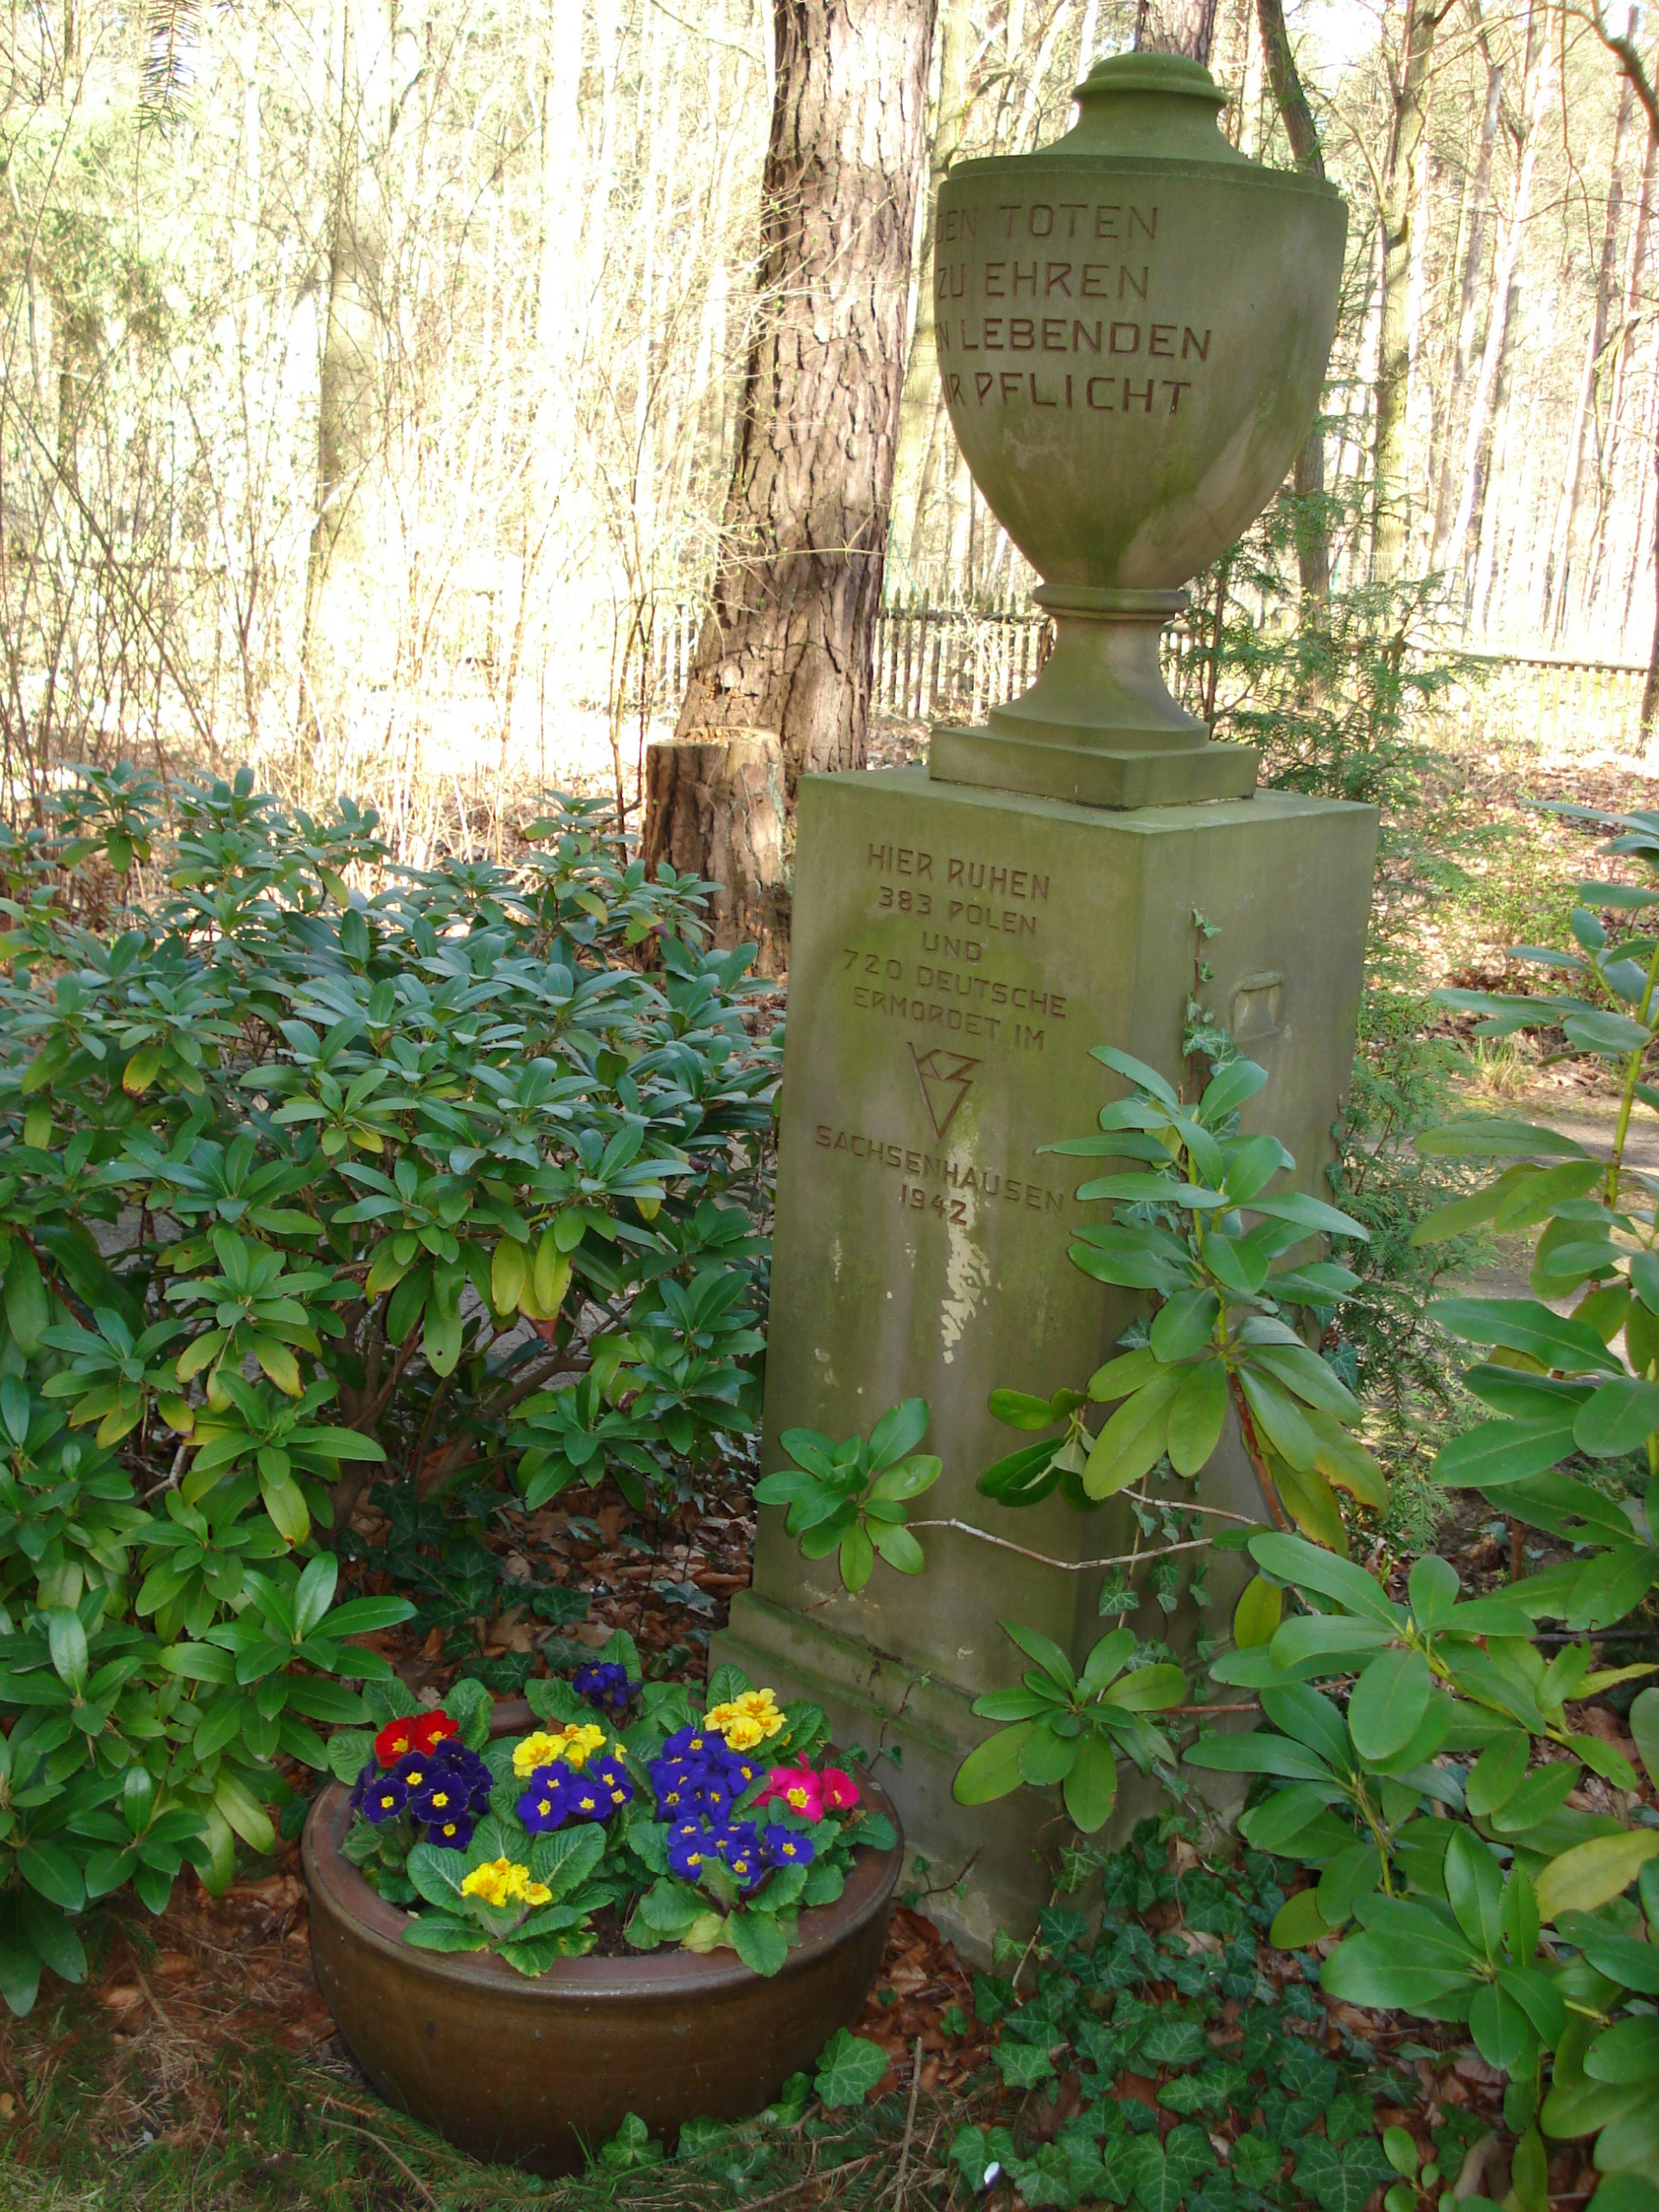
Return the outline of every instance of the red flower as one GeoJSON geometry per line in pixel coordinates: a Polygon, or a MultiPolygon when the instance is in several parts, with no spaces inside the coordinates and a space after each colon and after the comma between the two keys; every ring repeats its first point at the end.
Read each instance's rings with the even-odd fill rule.
{"type": "Polygon", "coordinates": [[[438,1743],[459,1733],[458,1724],[440,1709],[419,1715],[401,1717],[385,1726],[374,1738],[374,1751],[378,1762],[388,1768],[411,1751],[429,1754],[438,1743]]]}

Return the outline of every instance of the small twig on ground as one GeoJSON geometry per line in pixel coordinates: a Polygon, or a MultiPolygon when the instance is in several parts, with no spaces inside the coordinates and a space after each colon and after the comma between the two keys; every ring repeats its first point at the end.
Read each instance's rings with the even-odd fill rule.
{"type": "Polygon", "coordinates": [[[921,2037],[918,2036],[912,2046],[912,2072],[905,2130],[901,2144],[893,2194],[893,2212],[901,2212],[906,2191],[911,2146],[914,2128],[922,2064],[921,2037]]]}
{"type": "Polygon", "coordinates": [[[745,2212],[766,2212],[766,2209],[798,2196],[809,2183],[821,2186],[862,2169],[887,2155],[886,2152],[875,2152],[833,2167],[822,2173],[797,2177],[783,2188],[745,2205],[745,2212]]]}
{"type": "Polygon", "coordinates": [[[429,2187],[383,2139],[367,2128],[340,2118],[321,2107],[313,2108],[314,2116],[325,2121],[329,2125],[361,2136],[373,2144],[401,2171],[432,2209],[432,2212],[442,2212],[438,2200],[429,2187]]]}

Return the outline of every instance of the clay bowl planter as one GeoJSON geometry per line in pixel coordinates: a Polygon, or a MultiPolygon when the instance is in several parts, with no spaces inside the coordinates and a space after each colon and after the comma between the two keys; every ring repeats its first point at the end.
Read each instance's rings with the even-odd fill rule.
{"type": "MultiPolygon", "coordinates": [[[[351,1819],[346,1789],[334,1783],[315,1802],[302,1839],[313,1959],[319,1988],[349,2049],[383,2097],[474,2155],[553,2174],[574,2170],[632,2113],[661,2135],[697,2114],[733,2120],[762,2109],[791,2074],[810,2066],[835,2030],[855,2020],[878,1972],[903,1847],[861,1853],[836,1903],[801,1913],[800,1940],[775,1978],[757,1977],[728,1950],[702,1955],[678,1951],[568,1960],[531,1980],[488,1954],[442,1955],[416,1949],[400,1940],[406,1915],[381,1899],[340,1851],[351,1819]]],[[[520,1735],[534,1725],[527,1705],[498,1707],[492,1734],[520,1735]]],[[[865,1798],[897,1823],[890,1801],[861,1776],[865,1798]]]]}

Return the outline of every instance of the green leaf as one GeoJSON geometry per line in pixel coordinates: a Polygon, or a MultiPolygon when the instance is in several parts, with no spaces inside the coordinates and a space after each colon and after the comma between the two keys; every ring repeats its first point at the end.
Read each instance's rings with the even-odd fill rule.
{"type": "Polygon", "coordinates": [[[925,1434],[930,1417],[928,1402],[919,1397],[907,1400],[890,1409],[876,1423],[868,1439],[871,1471],[878,1472],[912,1453],[925,1434]]]}
{"type": "Polygon", "coordinates": [[[1315,2201],[1325,2212],[1361,2212],[1373,2190],[1393,2170],[1376,2138],[1367,2133],[1352,2138],[1338,2145],[1319,2135],[1306,2135],[1294,2176],[1296,2189],[1315,2201]]]}
{"type": "Polygon", "coordinates": [[[1171,1363],[1189,1359],[1201,1350],[1212,1337],[1221,1304],[1215,1292],[1203,1287],[1179,1292],[1161,1306],[1150,1325],[1150,1349],[1159,1362],[1171,1363]]]}
{"type": "Polygon", "coordinates": [[[1256,1564],[1282,1583],[1306,1587],[1333,1599],[1354,1613],[1395,1630],[1404,1626],[1404,1612],[1389,1600],[1374,1577],[1363,1569],[1300,1537],[1272,1530],[1249,1537],[1247,1548],[1256,1564]]]}
{"type": "Polygon", "coordinates": [[[957,1802],[966,1805],[984,1803],[1008,1795],[1022,1783],[1019,1758],[1034,1725],[1028,1721],[997,1732],[972,1751],[956,1773],[952,1794],[957,1802]]]}
{"type": "Polygon", "coordinates": [[[855,2035],[844,2027],[837,2030],[819,2054],[813,2088],[826,2107],[835,2109],[862,2103],[887,2070],[887,2056],[880,2045],[855,2035]]]}
{"type": "Polygon", "coordinates": [[[922,1573],[926,1562],[920,1541],[906,1529],[900,1525],[872,1522],[868,1526],[868,1535],[875,1549],[887,1564],[899,1572],[912,1575],[922,1573]]]}
{"type": "Polygon", "coordinates": [[[1489,1960],[1496,1959],[1500,1947],[1500,1908],[1503,1878],[1491,1849],[1471,1828],[1460,1824],[1454,1826],[1446,1851],[1444,1867],[1446,1894],[1459,1928],[1474,1948],[1489,1960]]]}
{"type": "Polygon", "coordinates": [[[727,1927],[740,1960],[755,1974],[768,1978],[780,1971],[786,1961],[790,1948],[789,1934],[774,1912],[746,1910],[741,1908],[729,1914],[727,1927]]]}
{"type": "Polygon", "coordinates": [[[995,2044],[991,2054],[1008,2088],[1027,2092],[1054,2076],[1054,2069],[1046,2050],[1039,2045],[1007,2040],[995,2044]]]}
{"type": "Polygon", "coordinates": [[[1568,1405],[1557,1413],[1531,1420],[1500,1420],[1479,1423],[1440,1450],[1430,1471],[1433,1479],[1447,1486],[1484,1488],[1522,1481],[1555,1466],[1573,1451],[1575,1408],[1568,1405]]]}
{"type": "Polygon", "coordinates": [[[1368,1930],[1345,1939],[1324,1961],[1319,1979],[1322,1990],[1341,2000],[1370,2008],[1431,2012],[1430,2017],[1461,2017],[1443,2011],[1446,1999],[1465,1994],[1471,2001],[1476,1986],[1466,1970],[1446,1966],[1439,1958],[1423,1959],[1412,1956],[1394,1936],[1368,1930]]]}
{"type": "Polygon", "coordinates": [[[1281,1623],[1283,1595],[1280,1588],[1256,1573],[1245,1586],[1238,1600],[1232,1624],[1235,1645],[1241,1649],[1268,1643],[1281,1623]]]}
{"type": "Polygon", "coordinates": [[[1312,1466],[1318,1449],[1315,1437],[1296,1402],[1267,1373],[1252,1363],[1236,1370],[1254,1421],[1268,1442],[1294,1470],[1305,1470],[1312,1466]]]}
{"type": "Polygon", "coordinates": [[[439,1912],[418,1916],[403,1929],[403,1941],[415,1948],[441,1953],[464,1953],[488,1948],[491,1938],[481,1928],[439,1912]]]}
{"type": "Polygon", "coordinates": [[[1275,1948],[1286,1950],[1303,1949],[1333,1933],[1319,1910],[1318,1887],[1298,1891],[1281,1906],[1270,1926],[1268,1941],[1275,1948]]]}
{"type": "Polygon", "coordinates": [[[1659,1384],[1622,1376],[1600,1386],[1579,1409],[1573,1428],[1573,1439],[1580,1449],[1593,1458],[1621,1458],[1641,1448],[1659,1423],[1659,1384]]]}
{"type": "Polygon", "coordinates": [[[1386,1762],[1411,1742],[1427,1712],[1433,1681],[1427,1660],[1416,1650],[1390,1649],[1370,1661],[1358,1678],[1350,1699],[1347,1724],[1355,1746],[1362,1757],[1374,1763],[1386,1762]]]}
{"type": "Polygon", "coordinates": [[[1217,1449],[1230,1400],[1225,1371],[1219,1360],[1205,1360],[1187,1370],[1170,1407],[1166,1446],[1176,1473],[1190,1478],[1198,1475],[1217,1449]]]}
{"type": "Polygon", "coordinates": [[[1549,1307],[1535,1300],[1454,1298],[1432,1302],[1427,1313],[1452,1335],[1478,1344],[1498,1345],[1537,1359],[1541,1366],[1569,1374],[1605,1371],[1618,1363],[1595,1332],[1583,1323],[1555,1314],[1549,1307]]]}
{"type": "Polygon", "coordinates": [[[1551,1923],[1564,1910],[1592,1911],[1623,1893],[1647,1863],[1659,1854],[1659,1830],[1643,1829],[1597,1837],[1573,1847],[1547,1864],[1535,1878],[1538,1910],[1543,1922],[1551,1923]]]}
{"type": "Polygon", "coordinates": [[[1089,1452],[1081,1481],[1089,1497],[1103,1500],[1144,1477],[1164,1454],[1169,1420],[1169,1406],[1184,1378],[1184,1370],[1166,1368],[1124,1401],[1103,1426],[1089,1452]]]}
{"type": "Polygon", "coordinates": [[[1633,1739],[1651,1783],[1659,1789],[1659,1688],[1647,1688],[1637,1696],[1630,1709],[1629,1724],[1633,1739]]]}
{"type": "Polygon", "coordinates": [[[1049,1400],[1007,1389],[991,1392],[988,1408],[995,1421],[1020,1430],[1037,1431],[1053,1426],[1058,1417],[1052,1410],[1049,1400]]]}
{"type": "Polygon", "coordinates": [[[842,1537],[839,1547],[839,1570],[843,1585],[849,1592],[856,1593],[867,1585],[873,1571],[874,1554],[871,1536],[861,1524],[855,1523],[842,1537]]]}
{"type": "Polygon", "coordinates": [[[1079,1736],[1061,1737],[1047,1721],[1038,1720],[1031,1724],[1029,1731],[1019,1751],[1018,1764],[1020,1779],[1032,1786],[1042,1787],[1062,1782],[1071,1772],[1077,1758],[1083,1738],[1079,1736]]]}
{"type": "Polygon", "coordinates": [[[1087,1734],[1077,1741],[1076,1760],[1064,1779],[1063,1793],[1066,1811],[1076,1827],[1085,1834],[1096,1834],[1109,1818],[1116,1802],[1117,1785],[1116,1765],[1109,1743],[1103,1736],[1087,1734]]]}

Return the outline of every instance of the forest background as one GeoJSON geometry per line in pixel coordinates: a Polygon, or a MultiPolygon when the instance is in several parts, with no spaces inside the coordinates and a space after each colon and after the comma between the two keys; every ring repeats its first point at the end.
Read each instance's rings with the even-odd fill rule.
{"type": "MultiPolygon", "coordinates": [[[[765,163],[779,64],[773,10],[752,0],[551,0],[527,8],[363,0],[151,10],[64,0],[2,22],[0,270],[5,321],[0,371],[0,745],[13,797],[40,791],[68,761],[206,757],[304,798],[346,789],[380,806],[404,858],[471,838],[491,793],[610,762],[631,809],[645,736],[670,734],[685,671],[663,645],[704,605],[722,544],[747,365],[759,327],[791,311],[768,245],[765,163]]],[[[1655,454],[1659,420],[1653,122],[1609,41],[1649,42],[1639,15],[1594,16],[1578,3],[1306,0],[1287,27],[1321,158],[1351,207],[1344,301],[1313,483],[1299,474],[1302,519],[1196,592],[1205,627],[1288,632],[1312,577],[1407,641],[1646,660],[1655,630],[1655,454]]],[[[1059,134],[1078,75],[1135,35],[1130,0],[972,0],[931,12],[891,1],[866,10],[855,53],[887,78],[861,128],[890,112],[917,163],[887,210],[914,208],[898,359],[863,367],[903,378],[885,551],[865,548],[863,590],[985,611],[1024,605],[1033,577],[973,488],[938,398],[928,279],[931,189],[954,157],[1031,148],[1059,134]],[[901,112],[919,82],[925,127],[901,112]]],[[[1230,137],[1268,162],[1293,162],[1262,26],[1282,20],[1275,0],[1219,0],[1211,48],[1230,137]]]]}

